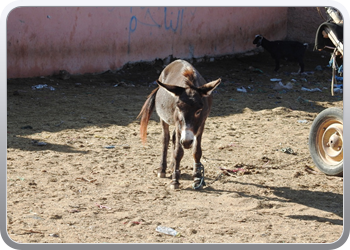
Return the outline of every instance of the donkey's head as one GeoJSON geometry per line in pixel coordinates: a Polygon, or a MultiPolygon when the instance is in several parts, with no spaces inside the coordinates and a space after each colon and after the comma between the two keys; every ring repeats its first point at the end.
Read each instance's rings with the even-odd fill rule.
{"type": "Polygon", "coordinates": [[[174,114],[175,124],[176,128],[181,135],[180,142],[185,149],[191,148],[196,136],[203,132],[200,129],[205,121],[209,113],[209,109],[208,102],[205,98],[209,97],[214,89],[221,83],[221,79],[216,80],[205,84],[199,87],[194,86],[193,82],[194,78],[193,72],[192,75],[185,72],[184,74],[187,87],[183,87],[171,85],[157,81],[160,86],[164,88],[172,95],[176,98],[176,106],[174,114]]]}

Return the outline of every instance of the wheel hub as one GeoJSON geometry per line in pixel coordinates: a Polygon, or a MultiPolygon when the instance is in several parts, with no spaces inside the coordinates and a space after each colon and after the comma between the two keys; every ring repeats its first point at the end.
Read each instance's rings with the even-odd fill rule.
{"type": "Polygon", "coordinates": [[[322,143],[323,149],[325,153],[328,157],[335,158],[341,155],[342,154],[343,146],[343,128],[342,124],[334,123],[325,129],[325,130],[322,137],[322,143]]]}

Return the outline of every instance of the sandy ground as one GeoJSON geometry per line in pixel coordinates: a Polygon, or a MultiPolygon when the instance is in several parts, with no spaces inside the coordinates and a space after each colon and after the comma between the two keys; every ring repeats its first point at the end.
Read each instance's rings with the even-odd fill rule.
{"type": "Polygon", "coordinates": [[[222,77],[222,83],[215,92],[212,111],[207,121],[203,137],[203,158],[206,186],[199,190],[193,190],[191,177],[192,165],[191,153],[187,150],[181,164],[181,189],[174,191],[169,188],[170,170],[164,179],[156,178],[156,170],[159,166],[161,150],[160,138],[162,130],[155,112],[148,126],[148,143],[143,147],[139,135],[139,122],[136,118],[147,96],[155,87],[154,83],[163,66],[161,61],[151,65],[130,65],[119,71],[93,75],[72,76],[65,80],[57,76],[23,79],[8,79],[7,91],[7,221],[8,235],[13,241],[21,243],[333,243],[341,237],[343,229],[343,177],[326,176],[315,167],[308,149],[308,139],[311,123],[318,113],[328,107],[343,107],[343,94],[330,95],[330,70],[327,66],[329,55],[308,51],[305,60],[307,75],[289,74],[297,71],[298,67],[295,63],[284,62],[279,74],[273,73],[274,63],[267,53],[250,56],[217,59],[213,62],[197,62],[193,64],[208,81],[222,77]],[[179,234],[175,237],[155,231],[158,225],[174,228],[179,234]],[[292,83],[293,89],[274,89],[275,83],[271,78],[280,78],[283,84],[292,83]],[[301,87],[318,88],[323,92],[302,92],[301,87]],[[32,89],[41,83],[54,88],[32,89]],[[226,176],[220,168],[237,171],[226,176]],[[240,87],[245,87],[247,94],[236,90],[240,87]],[[294,154],[288,154],[282,150],[291,148],[294,154]],[[322,71],[314,70],[321,65],[322,71]]]}

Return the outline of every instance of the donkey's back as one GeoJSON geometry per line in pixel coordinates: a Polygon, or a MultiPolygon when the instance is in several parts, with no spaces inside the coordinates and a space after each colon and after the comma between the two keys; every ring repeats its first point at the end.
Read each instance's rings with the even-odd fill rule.
{"type": "Polygon", "coordinates": [[[200,74],[191,64],[186,61],[180,59],[175,61],[174,61],[165,68],[160,75],[158,79],[160,82],[170,84],[168,85],[173,85],[183,87],[185,88],[188,87],[188,80],[191,80],[193,85],[197,87],[204,85],[206,82],[202,76],[200,74]]]}

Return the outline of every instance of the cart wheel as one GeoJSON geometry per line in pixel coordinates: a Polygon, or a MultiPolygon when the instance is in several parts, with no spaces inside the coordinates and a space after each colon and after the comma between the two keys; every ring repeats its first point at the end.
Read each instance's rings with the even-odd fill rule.
{"type": "Polygon", "coordinates": [[[310,153],[314,162],[319,170],[328,175],[341,175],[343,171],[343,113],[342,109],[338,108],[328,108],[319,113],[313,122],[310,130],[309,139],[309,147],[310,153]]]}

